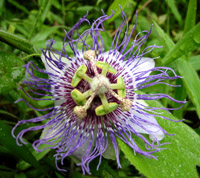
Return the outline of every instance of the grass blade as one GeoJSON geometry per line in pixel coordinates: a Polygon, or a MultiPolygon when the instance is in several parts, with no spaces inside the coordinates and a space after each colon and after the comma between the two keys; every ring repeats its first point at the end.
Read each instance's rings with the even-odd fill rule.
{"type": "Polygon", "coordinates": [[[184,36],[176,45],[171,51],[169,51],[163,60],[163,65],[165,65],[183,56],[189,54],[187,53],[191,52],[199,47],[200,43],[200,32],[199,34],[200,28],[200,23],[199,23],[188,32],[184,35],[184,36]]]}
{"type": "Polygon", "coordinates": [[[107,15],[111,15],[112,13],[111,9],[112,10],[115,11],[116,9],[116,12],[112,18],[108,20],[107,19],[107,23],[109,23],[113,21],[121,12],[119,4],[120,6],[121,4],[122,9],[124,9],[129,1],[130,0],[122,0],[124,1],[119,0],[115,0],[108,9],[107,14],[107,15]]]}
{"type": "Polygon", "coordinates": [[[188,93],[193,103],[196,107],[197,113],[200,119],[200,97],[199,93],[200,87],[200,81],[198,76],[196,72],[192,66],[190,62],[187,61],[182,59],[178,59],[176,62],[178,69],[179,72],[183,78],[184,86],[185,86],[188,93]]]}
{"type": "Polygon", "coordinates": [[[196,19],[197,2],[197,0],[190,0],[189,3],[187,12],[186,21],[185,19],[184,33],[188,32],[192,27],[194,27],[196,19]]]}
{"type": "Polygon", "coordinates": [[[179,24],[181,25],[182,23],[182,19],[180,14],[175,3],[175,0],[165,0],[171,10],[179,24]]]}

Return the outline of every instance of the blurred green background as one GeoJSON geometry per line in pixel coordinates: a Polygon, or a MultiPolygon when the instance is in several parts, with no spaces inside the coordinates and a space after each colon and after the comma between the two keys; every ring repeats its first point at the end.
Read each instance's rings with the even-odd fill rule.
{"type": "MultiPolygon", "coordinates": [[[[92,0],[79,1],[61,0],[32,0],[28,1],[18,0],[0,0],[0,117],[0,177],[13,177],[17,178],[36,177],[71,177],[76,178],[81,177],[122,178],[167,177],[184,177],[188,178],[198,177],[200,161],[200,141],[199,137],[200,131],[200,82],[199,78],[200,64],[200,3],[195,0],[147,0],[122,0],[108,1],[100,0],[96,1],[92,0]],[[64,30],[69,31],[77,21],[89,11],[88,19],[92,22],[102,15],[101,8],[106,14],[110,15],[112,10],[117,10],[112,19],[108,20],[104,24],[106,30],[102,35],[107,50],[108,50],[118,27],[122,21],[119,3],[126,14],[129,24],[129,30],[130,32],[134,24],[136,11],[138,11],[137,24],[136,31],[133,33],[132,40],[137,33],[143,30],[149,30],[151,25],[154,24],[152,32],[145,45],[146,46],[155,44],[163,46],[163,48],[153,50],[147,57],[161,57],[155,61],[157,66],[167,66],[172,68],[184,78],[170,82],[174,84],[182,85],[182,87],[177,88],[161,85],[157,85],[144,90],[142,92],[151,93],[165,93],[179,100],[187,99],[187,102],[183,108],[173,112],[174,117],[165,112],[163,115],[175,119],[185,119],[183,123],[169,125],[161,121],[165,129],[171,133],[177,133],[177,136],[167,138],[170,143],[175,146],[166,147],[169,152],[161,152],[157,154],[160,160],[156,162],[138,156],[130,157],[135,154],[129,150],[123,143],[118,143],[121,149],[120,158],[122,169],[117,169],[116,161],[103,159],[99,171],[95,171],[98,163],[98,159],[94,160],[90,166],[92,175],[82,175],[81,168],[76,166],[75,161],[71,156],[66,158],[64,167],[68,172],[60,172],[55,168],[54,151],[48,151],[37,154],[32,148],[31,143],[40,137],[41,131],[36,131],[25,135],[28,142],[27,146],[18,147],[15,140],[10,133],[12,128],[19,120],[28,119],[42,115],[28,107],[22,102],[14,104],[16,100],[22,97],[27,99],[32,104],[44,108],[48,106],[53,105],[53,101],[31,101],[18,89],[25,77],[25,70],[22,66],[29,61],[34,61],[39,67],[44,68],[40,59],[41,49],[45,49],[47,39],[54,39],[56,42],[54,47],[59,50],[62,49],[62,45],[65,34],[64,30]]],[[[179,107],[179,104],[173,103],[167,99],[163,99],[157,103],[151,102],[148,104],[156,106],[161,104],[166,107],[179,107]]],[[[80,33],[89,27],[88,23],[83,23],[79,30],[80,33]]],[[[70,55],[73,55],[71,51],[68,51],[70,55]]],[[[22,128],[30,127],[30,124],[22,128]]],[[[92,43],[89,39],[88,43],[92,43]]]]}

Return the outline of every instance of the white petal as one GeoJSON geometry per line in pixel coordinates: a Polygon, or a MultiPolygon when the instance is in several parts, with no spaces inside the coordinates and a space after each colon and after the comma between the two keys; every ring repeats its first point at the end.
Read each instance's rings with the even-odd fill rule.
{"type": "MultiPolygon", "coordinates": [[[[60,75],[60,77],[63,73],[64,72],[60,70],[53,61],[49,61],[48,56],[49,58],[49,52],[46,52],[47,59],[46,57],[45,57],[43,53],[42,52],[41,59],[45,66],[46,71],[49,73],[51,73],[55,75],[60,75]]],[[[59,106],[66,101],[64,100],[66,99],[62,99],[62,96],[64,96],[64,90],[63,92],[61,87],[60,90],[61,90],[59,94],[61,95],[54,98],[60,98],[60,100],[55,100],[54,102],[55,106],[59,106]]],[[[58,61],[59,57],[59,55],[54,53],[50,52],[50,56],[53,60],[58,61]]],[[[66,58],[65,57],[61,57],[61,61],[66,64],[66,66],[70,65],[70,61],[66,58]]],[[[52,91],[51,89],[51,91],[53,95],[55,90],[54,87],[56,86],[51,86],[52,91]]],[[[50,74],[49,77],[53,79],[55,82],[56,78],[51,76],[50,74]]],[[[58,82],[59,84],[59,81],[58,82]]]]}
{"type": "MultiPolygon", "coordinates": [[[[54,61],[58,61],[59,59],[59,55],[51,52],[50,51],[50,56],[48,51],[47,53],[46,51],[46,56],[47,56],[46,58],[42,52],[41,59],[45,66],[46,71],[50,73],[55,74],[62,73],[62,72],[53,61],[51,61],[47,58],[49,58],[49,55],[54,61]]],[[[61,61],[68,65],[70,65],[70,61],[66,58],[65,57],[61,57],[61,61]]]]}
{"type": "MultiPolygon", "coordinates": [[[[49,53],[48,52],[46,53],[47,57],[46,58],[42,52],[41,59],[45,66],[46,71],[49,73],[55,74],[56,75],[61,72],[53,61],[49,61],[48,57],[49,59],[49,53]]],[[[51,55],[51,59],[52,58],[55,60],[57,60],[53,53],[51,53],[50,57],[51,55]]]]}
{"type": "MultiPolygon", "coordinates": [[[[133,73],[144,72],[142,71],[147,71],[155,67],[155,63],[153,59],[145,57],[144,57],[140,59],[136,59],[131,66],[135,66],[134,71],[133,69],[133,73]]],[[[137,86],[137,84],[144,81],[146,79],[142,79],[138,80],[134,82],[134,86],[137,86]]],[[[150,75],[151,71],[146,73],[141,77],[146,77],[150,75]]],[[[133,76],[134,80],[135,79],[134,77],[136,76],[133,76]]]]}
{"type": "MultiPolygon", "coordinates": [[[[149,115],[144,115],[139,113],[134,110],[131,110],[131,112],[132,116],[136,116],[140,118],[145,121],[143,121],[137,120],[138,124],[145,128],[146,129],[144,129],[139,126],[135,124],[130,121],[128,121],[128,123],[133,129],[139,133],[148,134],[149,134],[149,138],[152,140],[156,140],[159,141],[163,139],[164,138],[164,134],[157,121],[154,117],[155,116],[149,115]],[[146,121],[148,122],[145,122],[146,121]]],[[[148,105],[143,101],[136,101],[143,104],[148,105]]]]}
{"type": "MultiPolygon", "coordinates": [[[[65,99],[61,99],[59,100],[55,100],[54,103],[55,106],[59,106],[65,102],[67,100],[65,99]]],[[[58,98],[58,97],[57,96],[57,98],[58,98]]]]}
{"type": "Polygon", "coordinates": [[[149,137],[153,142],[153,140],[160,141],[163,139],[164,139],[165,136],[163,132],[161,131],[158,132],[154,135],[149,135],[149,137]]]}
{"type": "MultiPolygon", "coordinates": [[[[132,79],[135,90],[137,88],[137,84],[144,81],[146,79],[138,79],[136,73],[140,72],[144,72],[149,70],[155,67],[155,63],[154,59],[146,57],[139,58],[135,58],[135,59],[131,61],[127,64],[127,61],[124,61],[120,60],[120,59],[122,55],[121,55],[117,50],[115,54],[111,53],[109,56],[109,52],[106,52],[100,55],[99,58],[103,57],[104,61],[108,62],[109,64],[117,70],[122,70],[122,74],[121,72],[120,76],[126,76],[128,72],[128,76],[129,74],[132,79]]],[[[141,77],[146,77],[150,75],[151,71],[150,71],[146,73],[141,77]]]]}
{"type": "MultiPolygon", "coordinates": [[[[140,59],[135,59],[133,63],[133,65],[136,65],[134,71],[135,72],[140,72],[149,70],[155,67],[155,63],[154,59],[146,57],[144,57],[140,59]]],[[[150,72],[146,74],[144,75],[147,76],[151,73],[150,72]]]]}
{"type": "MultiPolygon", "coordinates": [[[[109,52],[106,52],[100,55],[100,56],[104,58],[104,60],[107,59],[107,62],[110,64],[114,62],[115,64],[117,60],[117,64],[120,65],[121,63],[121,67],[124,68],[124,66],[127,70],[131,70],[135,73],[149,70],[155,67],[155,63],[154,59],[148,57],[136,58],[135,59],[131,61],[131,65],[130,62],[127,67],[126,65],[126,61],[119,61],[121,54],[117,51],[114,56],[112,52],[109,56],[109,52]]],[[[147,76],[151,73],[149,72],[144,76],[147,76]]]]}

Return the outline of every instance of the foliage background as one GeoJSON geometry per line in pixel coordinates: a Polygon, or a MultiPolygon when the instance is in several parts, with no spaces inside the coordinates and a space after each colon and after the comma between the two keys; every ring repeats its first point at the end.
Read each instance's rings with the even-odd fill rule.
{"type": "MultiPolygon", "coordinates": [[[[14,177],[18,178],[33,177],[74,177],[130,178],[147,177],[152,178],[187,177],[198,177],[200,170],[200,141],[199,137],[200,131],[200,97],[199,93],[200,89],[199,73],[200,69],[200,3],[195,0],[167,0],[163,1],[157,0],[122,0],[108,1],[100,0],[96,1],[92,0],[79,1],[63,0],[33,0],[29,1],[15,0],[0,0],[0,114],[1,118],[0,123],[0,177],[14,177]],[[110,16],[112,10],[117,9],[115,16],[110,20],[104,24],[106,32],[102,34],[107,50],[112,43],[112,39],[121,21],[119,5],[121,5],[127,16],[131,28],[134,24],[135,11],[139,11],[137,29],[133,36],[143,30],[149,30],[151,25],[154,24],[152,33],[145,46],[155,44],[160,45],[164,48],[154,50],[148,57],[161,57],[155,61],[157,66],[169,66],[184,78],[171,83],[183,85],[178,88],[173,88],[166,86],[158,85],[142,91],[148,93],[166,93],[177,99],[182,100],[187,99],[187,104],[181,109],[173,112],[174,117],[167,112],[163,112],[162,115],[167,116],[173,119],[186,119],[181,123],[177,123],[159,120],[159,123],[170,133],[176,133],[176,136],[167,136],[163,141],[172,143],[164,147],[167,149],[157,153],[158,161],[146,158],[139,155],[135,155],[123,142],[118,142],[121,149],[120,158],[122,169],[117,169],[116,161],[103,159],[99,171],[95,171],[98,159],[94,160],[90,166],[92,175],[82,175],[80,168],[76,166],[74,159],[70,157],[66,158],[64,167],[69,171],[65,173],[56,170],[53,157],[54,151],[47,150],[46,152],[36,153],[31,146],[31,142],[40,137],[41,132],[33,132],[26,135],[28,141],[27,145],[20,147],[16,146],[16,142],[11,135],[11,130],[18,120],[29,119],[41,114],[31,109],[21,102],[14,104],[17,99],[24,97],[34,106],[45,107],[53,104],[52,101],[48,102],[44,101],[37,102],[29,99],[18,89],[24,79],[25,69],[21,66],[31,60],[39,66],[44,67],[40,60],[40,49],[45,48],[46,40],[51,39],[56,40],[55,48],[61,49],[62,45],[62,41],[65,35],[64,30],[68,31],[77,21],[89,11],[88,17],[91,22],[102,15],[101,8],[110,16]]],[[[158,106],[162,105],[170,107],[178,107],[179,105],[170,102],[169,100],[164,99],[158,102],[154,101],[147,103],[152,106],[158,106]]],[[[83,24],[79,30],[83,32],[89,25],[83,24]]],[[[143,145],[141,141],[134,138],[139,144],[143,145]]]]}

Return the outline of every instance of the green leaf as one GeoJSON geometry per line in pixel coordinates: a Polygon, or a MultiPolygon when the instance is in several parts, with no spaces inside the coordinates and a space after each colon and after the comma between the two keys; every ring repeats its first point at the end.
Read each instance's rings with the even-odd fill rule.
{"type": "MultiPolygon", "coordinates": [[[[21,114],[21,120],[23,118],[23,114],[25,116],[28,106],[23,102],[19,102],[15,104],[19,107],[17,108],[22,111],[21,114]]],[[[11,97],[13,101],[13,102],[21,98],[22,98],[19,92],[18,92],[13,89],[14,90],[8,91],[10,96],[11,96],[11,97]]]]}
{"type": "Polygon", "coordinates": [[[192,56],[189,61],[190,61],[190,62],[195,70],[198,71],[200,70],[200,55],[196,55],[198,56],[192,56]]]}
{"type": "Polygon", "coordinates": [[[163,60],[163,65],[165,65],[183,56],[183,55],[187,55],[188,53],[193,51],[194,50],[198,47],[199,47],[200,43],[200,32],[199,34],[200,28],[200,23],[199,23],[194,27],[190,30],[190,31],[186,33],[182,39],[176,44],[174,48],[169,51],[163,60]]]}
{"type": "Polygon", "coordinates": [[[1,16],[4,9],[4,6],[5,0],[1,0],[0,3],[0,16],[1,16]]]}
{"type": "Polygon", "coordinates": [[[14,177],[15,172],[8,171],[4,171],[0,170],[0,173],[1,177],[5,177],[8,178],[6,177],[10,178],[14,177]]]}
{"type": "Polygon", "coordinates": [[[13,178],[26,178],[27,177],[25,173],[19,173],[14,175],[16,176],[13,178]]]}
{"type": "Polygon", "coordinates": [[[175,46],[173,41],[172,40],[163,30],[155,21],[153,21],[155,28],[158,34],[160,40],[167,49],[169,51],[170,50],[175,46]]]}
{"type": "Polygon", "coordinates": [[[108,20],[107,19],[107,23],[109,23],[113,21],[121,12],[120,6],[118,5],[121,5],[122,9],[124,9],[128,3],[130,1],[128,0],[122,0],[124,1],[120,0],[115,0],[110,6],[108,9],[107,14],[108,16],[112,15],[112,10],[115,11],[116,9],[116,12],[112,18],[108,20]]]}
{"type": "Polygon", "coordinates": [[[196,107],[196,110],[199,117],[200,119],[200,97],[199,93],[200,87],[200,81],[198,76],[195,70],[192,66],[190,62],[187,61],[182,59],[177,59],[176,62],[178,69],[179,72],[183,78],[182,79],[186,88],[187,91],[193,103],[196,107]]]}
{"type": "Polygon", "coordinates": [[[38,12],[37,17],[35,20],[32,30],[30,34],[30,40],[31,38],[35,32],[35,31],[38,26],[40,27],[43,23],[46,18],[48,13],[50,10],[52,4],[52,0],[43,0],[38,2],[40,2],[40,8],[38,12]]]}
{"type": "MultiPolygon", "coordinates": [[[[177,87],[176,89],[175,87],[175,92],[174,97],[175,99],[183,101],[187,96],[187,95],[186,91],[184,87],[177,87]]],[[[181,119],[183,118],[183,115],[184,107],[181,108],[173,111],[173,115],[178,118],[181,119]]],[[[184,86],[183,85],[183,83],[182,78],[181,80],[180,78],[176,80],[176,85],[184,86]]],[[[176,108],[180,107],[181,105],[181,104],[174,102],[174,103],[173,107],[176,108]]]]}
{"type": "MultiPolygon", "coordinates": [[[[175,61],[179,72],[183,78],[182,79],[184,83],[184,85],[193,103],[197,108],[197,113],[200,119],[200,94],[199,96],[200,81],[198,76],[195,70],[192,66],[192,62],[184,61],[184,59],[183,57],[179,59],[177,58],[178,60],[175,61]]],[[[183,40],[185,37],[177,43],[177,45],[173,48],[174,45],[173,42],[163,31],[158,25],[155,25],[160,38],[165,40],[163,41],[164,43],[169,49],[173,47],[172,52],[170,50],[170,55],[177,55],[176,51],[180,49],[177,48],[182,45],[178,45],[180,44],[184,44],[188,46],[184,40],[183,40]]],[[[194,33],[200,37],[199,32],[195,30],[199,29],[200,31],[200,23],[196,26],[190,31],[186,34],[187,38],[185,38],[191,41],[191,39],[189,39],[191,33],[192,33],[194,37],[194,33]]],[[[175,98],[178,99],[182,99],[180,98],[175,98]]],[[[198,60],[198,56],[196,59],[198,60]]],[[[187,51],[187,49],[184,50],[187,51]]],[[[182,90],[184,90],[183,87],[182,90]]],[[[182,91],[183,93],[185,92],[183,91],[182,91]]]]}
{"type": "Polygon", "coordinates": [[[0,140],[1,144],[2,144],[15,155],[20,158],[22,159],[33,166],[37,168],[41,167],[35,158],[27,148],[23,145],[24,146],[19,146],[16,144],[16,140],[12,137],[11,132],[12,128],[9,126],[3,123],[4,122],[0,120],[0,140]]]}
{"type": "Polygon", "coordinates": [[[187,12],[186,21],[185,19],[184,33],[188,32],[191,28],[195,26],[196,16],[197,4],[197,0],[190,0],[189,3],[187,12]]]}
{"type": "Polygon", "coordinates": [[[47,1],[43,0],[42,3],[40,10],[41,12],[42,10],[41,18],[41,22],[42,24],[45,20],[47,16],[49,11],[50,11],[52,4],[52,0],[45,0],[47,1]]]}
{"type": "Polygon", "coordinates": [[[14,6],[16,7],[14,8],[17,8],[26,13],[27,14],[29,14],[29,10],[25,7],[20,4],[14,0],[8,0],[8,2],[14,6]]]}
{"type": "MultiPolygon", "coordinates": [[[[188,94],[189,94],[190,98],[197,109],[197,113],[200,119],[200,94],[199,96],[200,81],[198,76],[195,70],[196,69],[200,68],[199,56],[194,56],[196,57],[192,57],[190,61],[184,61],[184,58],[181,58],[175,61],[178,71],[181,75],[183,77],[182,80],[186,89],[188,94]],[[192,67],[195,65],[195,68],[192,67]]],[[[176,50],[179,50],[178,47],[180,43],[182,44],[187,43],[182,40],[181,39],[179,44],[179,41],[176,46],[175,46],[173,42],[169,37],[169,36],[165,34],[161,28],[157,25],[155,25],[155,26],[160,38],[165,40],[163,41],[164,43],[169,49],[174,47],[173,52],[170,52],[171,55],[176,55],[176,50]]],[[[184,88],[177,88],[175,93],[180,92],[184,95],[185,95],[184,92],[185,94],[184,88]]],[[[186,37],[187,35],[189,39],[189,34],[196,28],[196,30],[199,28],[200,30],[200,24],[198,24],[198,27],[197,26],[185,35],[186,37]]],[[[181,100],[183,96],[175,95],[175,98],[181,100]]],[[[199,32],[195,31],[196,35],[197,35],[198,32],[199,39],[200,37],[199,32]]],[[[175,113],[178,112],[180,111],[175,111],[175,113]]],[[[188,40],[192,41],[191,40],[191,39],[188,40]]]]}
{"type": "Polygon", "coordinates": [[[25,63],[22,60],[13,54],[8,54],[4,52],[0,52],[0,84],[1,82],[0,89],[0,93],[5,94],[7,93],[14,88],[16,88],[16,82],[19,82],[24,76],[24,71],[25,69],[21,66],[25,63]]]}
{"type": "Polygon", "coordinates": [[[1,77],[0,78],[0,84],[1,82],[0,89],[0,93],[2,94],[6,94],[11,90],[14,88],[15,88],[15,82],[10,78],[3,76],[1,77]]]}
{"type": "Polygon", "coordinates": [[[19,119],[18,117],[13,114],[8,112],[9,111],[1,110],[0,108],[0,114],[8,115],[14,118],[19,119]]]}
{"type": "Polygon", "coordinates": [[[180,14],[175,3],[175,0],[165,0],[171,10],[174,15],[176,19],[179,23],[181,26],[182,22],[182,19],[180,14]]]}
{"type": "MultiPolygon", "coordinates": [[[[34,36],[31,40],[33,42],[37,41],[46,40],[49,35],[56,32],[59,27],[60,26],[56,26],[54,27],[48,27],[42,28],[42,30],[34,36]]],[[[46,41],[45,42],[46,44],[46,41]]]]}
{"type": "MultiPolygon", "coordinates": [[[[35,158],[37,161],[41,160],[45,155],[51,151],[50,149],[47,149],[41,152],[36,152],[31,146],[30,150],[32,154],[35,158]]],[[[23,160],[19,162],[17,167],[21,169],[22,170],[24,170],[30,167],[31,165],[31,164],[26,162],[26,161],[23,160]]],[[[47,145],[42,145],[38,148],[41,149],[43,149],[47,147],[47,145]]]]}
{"type": "Polygon", "coordinates": [[[76,12],[77,10],[80,14],[80,12],[84,13],[88,11],[90,11],[95,7],[92,6],[87,5],[83,6],[77,7],[76,12]]]}
{"type": "Polygon", "coordinates": [[[0,41],[1,41],[8,44],[9,45],[13,46],[13,47],[18,49],[26,53],[30,53],[28,54],[34,53],[33,45],[27,40],[15,35],[2,30],[0,30],[0,41]]]}
{"type": "MultiPolygon", "coordinates": [[[[194,178],[198,178],[198,175],[195,166],[200,164],[200,149],[199,151],[200,143],[200,139],[198,135],[189,127],[185,124],[181,122],[178,123],[163,119],[158,119],[159,124],[167,131],[173,134],[177,134],[174,136],[166,136],[164,140],[160,143],[169,142],[171,143],[163,146],[166,150],[161,150],[160,152],[154,153],[154,156],[158,156],[158,160],[150,159],[138,154],[135,155],[132,149],[122,141],[118,139],[119,146],[124,153],[127,158],[131,163],[133,165],[142,173],[149,178],[176,178],[180,177],[183,178],[187,178],[191,177],[194,178]]],[[[155,101],[147,101],[148,105],[152,107],[163,107],[159,102],[155,101]]],[[[176,118],[168,112],[162,110],[162,115],[171,119],[176,120],[176,118]]],[[[134,137],[134,141],[141,147],[145,147],[143,141],[138,139],[139,138],[134,137]]]]}

